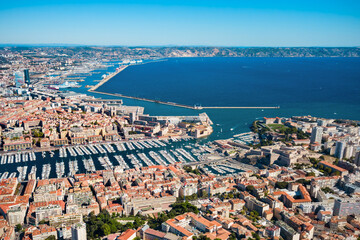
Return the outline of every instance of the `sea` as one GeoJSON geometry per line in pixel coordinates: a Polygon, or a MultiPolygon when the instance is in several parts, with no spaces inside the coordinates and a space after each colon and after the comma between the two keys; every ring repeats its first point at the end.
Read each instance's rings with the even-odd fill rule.
{"type": "MultiPolygon", "coordinates": [[[[97,89],[97,91],[108,93],[119,93],[125,95],[172,102],[189,105],[214,106],[254,106],[258,107],[279,106],[279,109],[212,109],[194,110],[132,99],[123,98],[124,105],[143,106],[146,114],[155,115],[197,115],[202,112],[206,112],[213,122],[214,133],[207,138],[201,140],[202,143],[218,139],[226,139],[238,134],[248,132],[253,121],[268,117],[285,117],[311,115],[317,117],[360,120],[360,58],[218,58],[172,58],[159,61],[149,61],[142,64],[129,66],[121,72],[97,89]]],[[[68,172],[68,160],[75,160],[79,162],[80,172],[84,172],[82,161],[83,156],[64,160],[59,157],[59,153],[55,150],[55,156],[51,158],[47,152],[43,159],[41,153],[36,153],[37,162],[2,165],[2,172],[17,172],[16,167],[28,165],[30,172],[31,165],[35,164],[38,168],[38,177],[41,173],[42,165],[46,163],[52,163],[51,177],[55,177],[55,162],[64,161],[68,172]]],[[[100,80],[102,75],[114,72],[121,62],[107,62],[108,67],[95,70],[90,74],[83,75],[84,79],[80,88],[74,88],[69,90],[87,94],[106,99],[120,98],[103,94],[91,93],[87,91],[86,85],[95,85],[100,80]]],[[[180,148],[185,145],[194,143],[185,142],[184,144],[179,143],[176,147],[180,148]]],[[[126,159],[126,154],[132,153],[128,151],[120,154],[126,159]]],[[[110,160],[116,163],[113,155],[109,154],[110,160]]],[[[98,170],[97,156],[93,157],[98,170]]]]}
{"type": "MultiPolygon", "coordinates": [[[[249,131],[249,127],[253,121],[265,117],[286,117],[306,115],[328,118],[335,118],[360,120],[360,58],[225,58],[216,58],[174,58],[138,65],[130,66],[97,89],[97,91],[111,93],[118,93],[130,96],[143,97],[156,100],[167,101],[189,105],[214,106],[279,106],[279,109],[217,109],[193,110],[123,98],[125,105],[139,105],[145,107],[145,113],[153,115],[196,115],[203,111],[207,113],[214,123],[214,133],[207,140],[229,138],[236,134],[249,131]]],[[[97,77],[92,74],[86,82],[97,77]]],[[[81,88],[75,90],[84,91],[81,88]]]]}

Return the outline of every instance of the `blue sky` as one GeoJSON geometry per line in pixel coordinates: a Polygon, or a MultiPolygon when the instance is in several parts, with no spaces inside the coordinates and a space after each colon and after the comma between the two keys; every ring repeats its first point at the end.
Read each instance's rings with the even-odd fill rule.
{"type": "Polygon", "coordinates": [[[225,0],[221,1],[205,0],[155,0],[142,1],[138,0],[124,1],[118,0],[58,1],[46,0],[48,1],[26,0],[8,1],[0,0],[0,43],[7,44],[71,44],[104,45],[146,46],[165,45],[252,46],[360,46],[360,0],[304,0],[300,1],[296,0],[239,0],[235,1],[225,0]]]}

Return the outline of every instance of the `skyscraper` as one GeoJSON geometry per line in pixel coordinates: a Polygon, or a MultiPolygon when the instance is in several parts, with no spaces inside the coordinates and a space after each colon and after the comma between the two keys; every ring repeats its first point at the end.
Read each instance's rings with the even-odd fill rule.
{"type": "Polygon", "coordinates": [[[78,223],[71,227],[72,238],[70,239],[75,240],[85,240],[87,239],[86,228],[86,224],[84,223],[78,223]]]}
{"type": "Polygon", "coordinates": [[[346,143],[339,141],[337,143],[336,141],[335,157],[340,158],[338,159],[342,159],[344,155],[344,151],[346,146],[346,143]]]}
{"type": "Polygon", "coordinates": [[[356,165],[356,166],[360,166],[360,151],[358,151],[357,153],[356,151],[355,157],[355,161],[354,161],[356,165]]]}
{"type": "Polygon", "coordinates": [[[323,132],[323,128],[321,127],[315,127],[312,129],[311,138],[311,143],[315,143],[316,142],[320,144],[321,144],[322,136],[323,132]]]}
{"type": "Polygon", "coordinates": [[[24,80],[25,84],[30,85],[30,79],[29,70],[28,69],[24,69],[24,80]]]}

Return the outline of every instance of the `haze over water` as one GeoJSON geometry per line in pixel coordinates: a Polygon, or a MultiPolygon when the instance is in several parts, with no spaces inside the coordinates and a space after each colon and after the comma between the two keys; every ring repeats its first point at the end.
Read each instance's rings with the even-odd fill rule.
{"type": "MultiPolygon", "coordinates": [[[[205,111],[218,126],[214,125],[214,133],[209,139],[226,138],[238,133],[249,131],[249,126],[254,120],[264,117],[307,115],[329,118],[342,118],[360,120],[360,59],[356,58],[177,58],[159,62],[151,63],[129,67],[100,87],[98,91],[128,95],[191,105],[198,104],[205,106],[280,106],[280,109],[220,109],[192,110],[124,98],[124,104],[145,106],[145,112],[154,115],[193,115],[205,111]]],[[[105,95],[95,95],[104,98],[113,98],[105,95]]],[[[99,76],[93,75],[90,79],[99,78],[99,76]]]]}

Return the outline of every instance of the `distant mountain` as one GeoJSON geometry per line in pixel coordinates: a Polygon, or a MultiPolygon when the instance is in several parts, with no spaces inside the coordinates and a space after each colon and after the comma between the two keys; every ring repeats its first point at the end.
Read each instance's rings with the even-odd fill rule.
{"type": "Polygon", "coordinates": [[[8,45],[0,45],[0,49],[8,48],[15,51],[34,50],[38,51],[43,48],[48,50],[52,48],[65,54],[72,55],[72,54],[89,55],[92,53],[103,53],[103,56],[116,56],[120,58],[129,58],[133,57],[152,58],[181,57],[360,57],[360,47],[203,47],[199,46],[193,47],[187,46],[157,47],[135,47],[113,46],[89,46],[69,45],[65,46],[60,44],[58,45],[47,45],[43,44],[39,45],[8,45]]]}

